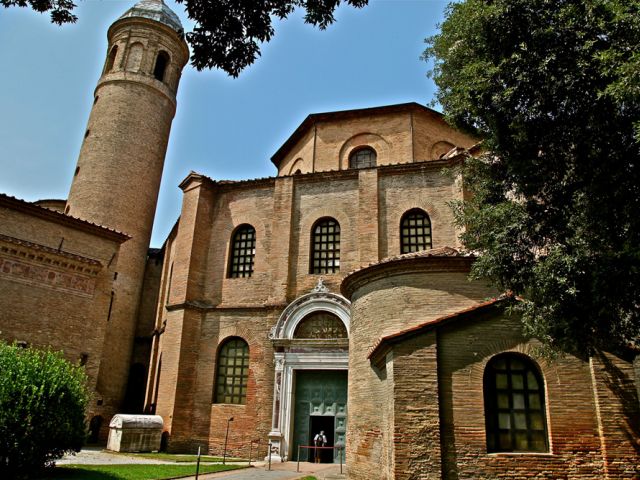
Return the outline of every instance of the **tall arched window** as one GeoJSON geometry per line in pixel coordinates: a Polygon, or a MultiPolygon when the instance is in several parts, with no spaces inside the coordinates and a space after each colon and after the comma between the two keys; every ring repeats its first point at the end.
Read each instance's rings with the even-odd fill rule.
{"type": "Polygon", "coordinates": [[[160,81],[164,81],[165,77],[166,69],[169,63],[170,59],[168,53],[164,51],[160,51],[157,56],[155,65],[154,70],[154,77],[160,81]]]}
{"type": "Polygon", "coordinates": [[[431,227],[431,223],[428,214],[419,208],[408,210],[402,217],[400,226],[401,248],[401,254],[426,250],[432,248],[431,227]]]}
{"type": "Polygon", "coordinates": [[[107,73],[113,70],[118,50],[118,46],[114,45],[111,50],[108,56],[107,61],[105,68],[105,73],[107,73]]]}
{"type": "Polygon", "coordinates": [[[548,443],[545,410],[545,399],[543,379],[536,365],[526,356],[513,353],[505,353],[492,358],[486,366],[484,377],[484,394],[487,448],[488,452],[548,452],[548,443]]]}
{"type": "Polygon", "coordinates": [[[256,231],[251,225],[245,224],[237,228],[232,237],[230,252],[228,278],[251,277],[253,272],[256,241],[256,231]]]}
{"type": "Polygon", "coordinates": [[[349,169],[356,169],[372,167],[376,166],[376,162],[377,156],[376,152],[373,148],[369,147],[365,147],[354,150],[349,157],[349,169]]]}
{"type": "Polygon", "coordinates": [[[340,225],[335,219],[328,217],[319,220],[315,223],[312,229],[310,266],[310,273],[315,274],[335,273],[340,271],[340,225]]]}
{"type": "Polygon", "coordinates": [[[239,337],[232,337],[224,342],[220,347],[218,353],[214,396],[213,403],[245,404],[249,372],[249,348],[247,343],[239,337]]]}

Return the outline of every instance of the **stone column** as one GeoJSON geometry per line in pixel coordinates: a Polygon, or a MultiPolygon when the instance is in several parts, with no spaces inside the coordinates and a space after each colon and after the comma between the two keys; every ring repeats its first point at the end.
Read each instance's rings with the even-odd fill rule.
{"type": "MultiPolygon", "coordinates": [[[[283,411],[284,399],[282,398],[284,389],[283,386],[285,359],[285,354],[280,352],[274,354],[275,360],[275,369],[274,386],[273,403],[272,426],[268,436],[271,450],[271,462],[282,462],[286,455],[282,455],[283,443],[283,435],[281,431],[281,422],[283,411]]],[[[268,452],[265,460],[268,460],[268,452]]]]}

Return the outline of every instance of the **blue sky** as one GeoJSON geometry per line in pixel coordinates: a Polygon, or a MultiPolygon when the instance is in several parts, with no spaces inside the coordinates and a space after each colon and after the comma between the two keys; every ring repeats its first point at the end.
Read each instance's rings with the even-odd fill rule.
{"type": "MultiPolygon", "coordinates": [[[[323,32],[305,23],[300,12],[277,24],[274,39],[262,47],[262,56],[235,80],[220,71],[199,72],[187,65],[184,71],[178,96],[178,106],[169,144],[151,246],[160,246],[179,214],[181,203],[180,181],[192,170],[217,179],[239,179],[272,176],[277,173],[269,158],[308,114],[413,101],[426,104],[432,100],[435,87],[426,76],[429,66],[418,58],[424,49],[424,38],[433,34],[442,19],[447,2],[432,0],[370,0],[369,6],[358,10],[343,4],[336,13],[337,22],[323,32]]],[[[93,92],[104,62],[107,27],[133,4],[134,0],[78,0],[78,24],[59,27],[49,24],[48,16],[17,8],[0,9],[0,186],[0,191],[29,201],[45,198],[66,198],[93,100],[93,92]]],[[[183,12],[183,6],[164,0],[181,18],[187,30],[191,25],[183,12]]]]}

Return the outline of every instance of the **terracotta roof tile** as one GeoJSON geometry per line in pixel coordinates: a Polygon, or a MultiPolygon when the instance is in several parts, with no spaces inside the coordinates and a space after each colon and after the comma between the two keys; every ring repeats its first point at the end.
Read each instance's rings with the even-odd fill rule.
{"type": "Polygon", "coordinates": [[[499,303],[512,299],[520,299],[510,294],[504,294],[499,296],[471,306],[462,310],[433,319],[410,328],[405,329],[389,335],[379,338],[369,350],[367,358],[371,360],[382,349],[384,345],[398,341],[405,337],[409,337],[418,334],[442,324],[475,312],[494,306],[499,303]]]}
{"type": "Polygon", "coordinates": [[[82,228],[83,227],[103,236],[109,236],[122,242],[132,237],[125,233],[112,228],[101,225],[51,209],[8,195],[0,193],[0,205],[5,207],[23,211],[23,212],[51,220],[82,228]]]}
{"type": "Polygon", "coordinates": [[[387,257],[381,260],[367,264],[348,273],[345,278],[368,268],[375,266],[398,261],[409,260],[419,258],[436,258],[449,257],[476,258],[472,253],[460,251],[452,247],[446,246],[437,248],[387,257]]]}

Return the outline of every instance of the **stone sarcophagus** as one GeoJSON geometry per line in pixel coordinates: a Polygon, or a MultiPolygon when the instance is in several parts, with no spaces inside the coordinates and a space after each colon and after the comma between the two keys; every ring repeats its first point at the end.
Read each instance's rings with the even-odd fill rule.
{"type": "Polygon", "coordinates": [[[117,414],[112,419],[109,426],[110,428],[107,446],[108,450],[120,452],[144,452],[157,451],[160,447],[163,428],[163,418],[157,415],[141,415],[117,414]]]}

